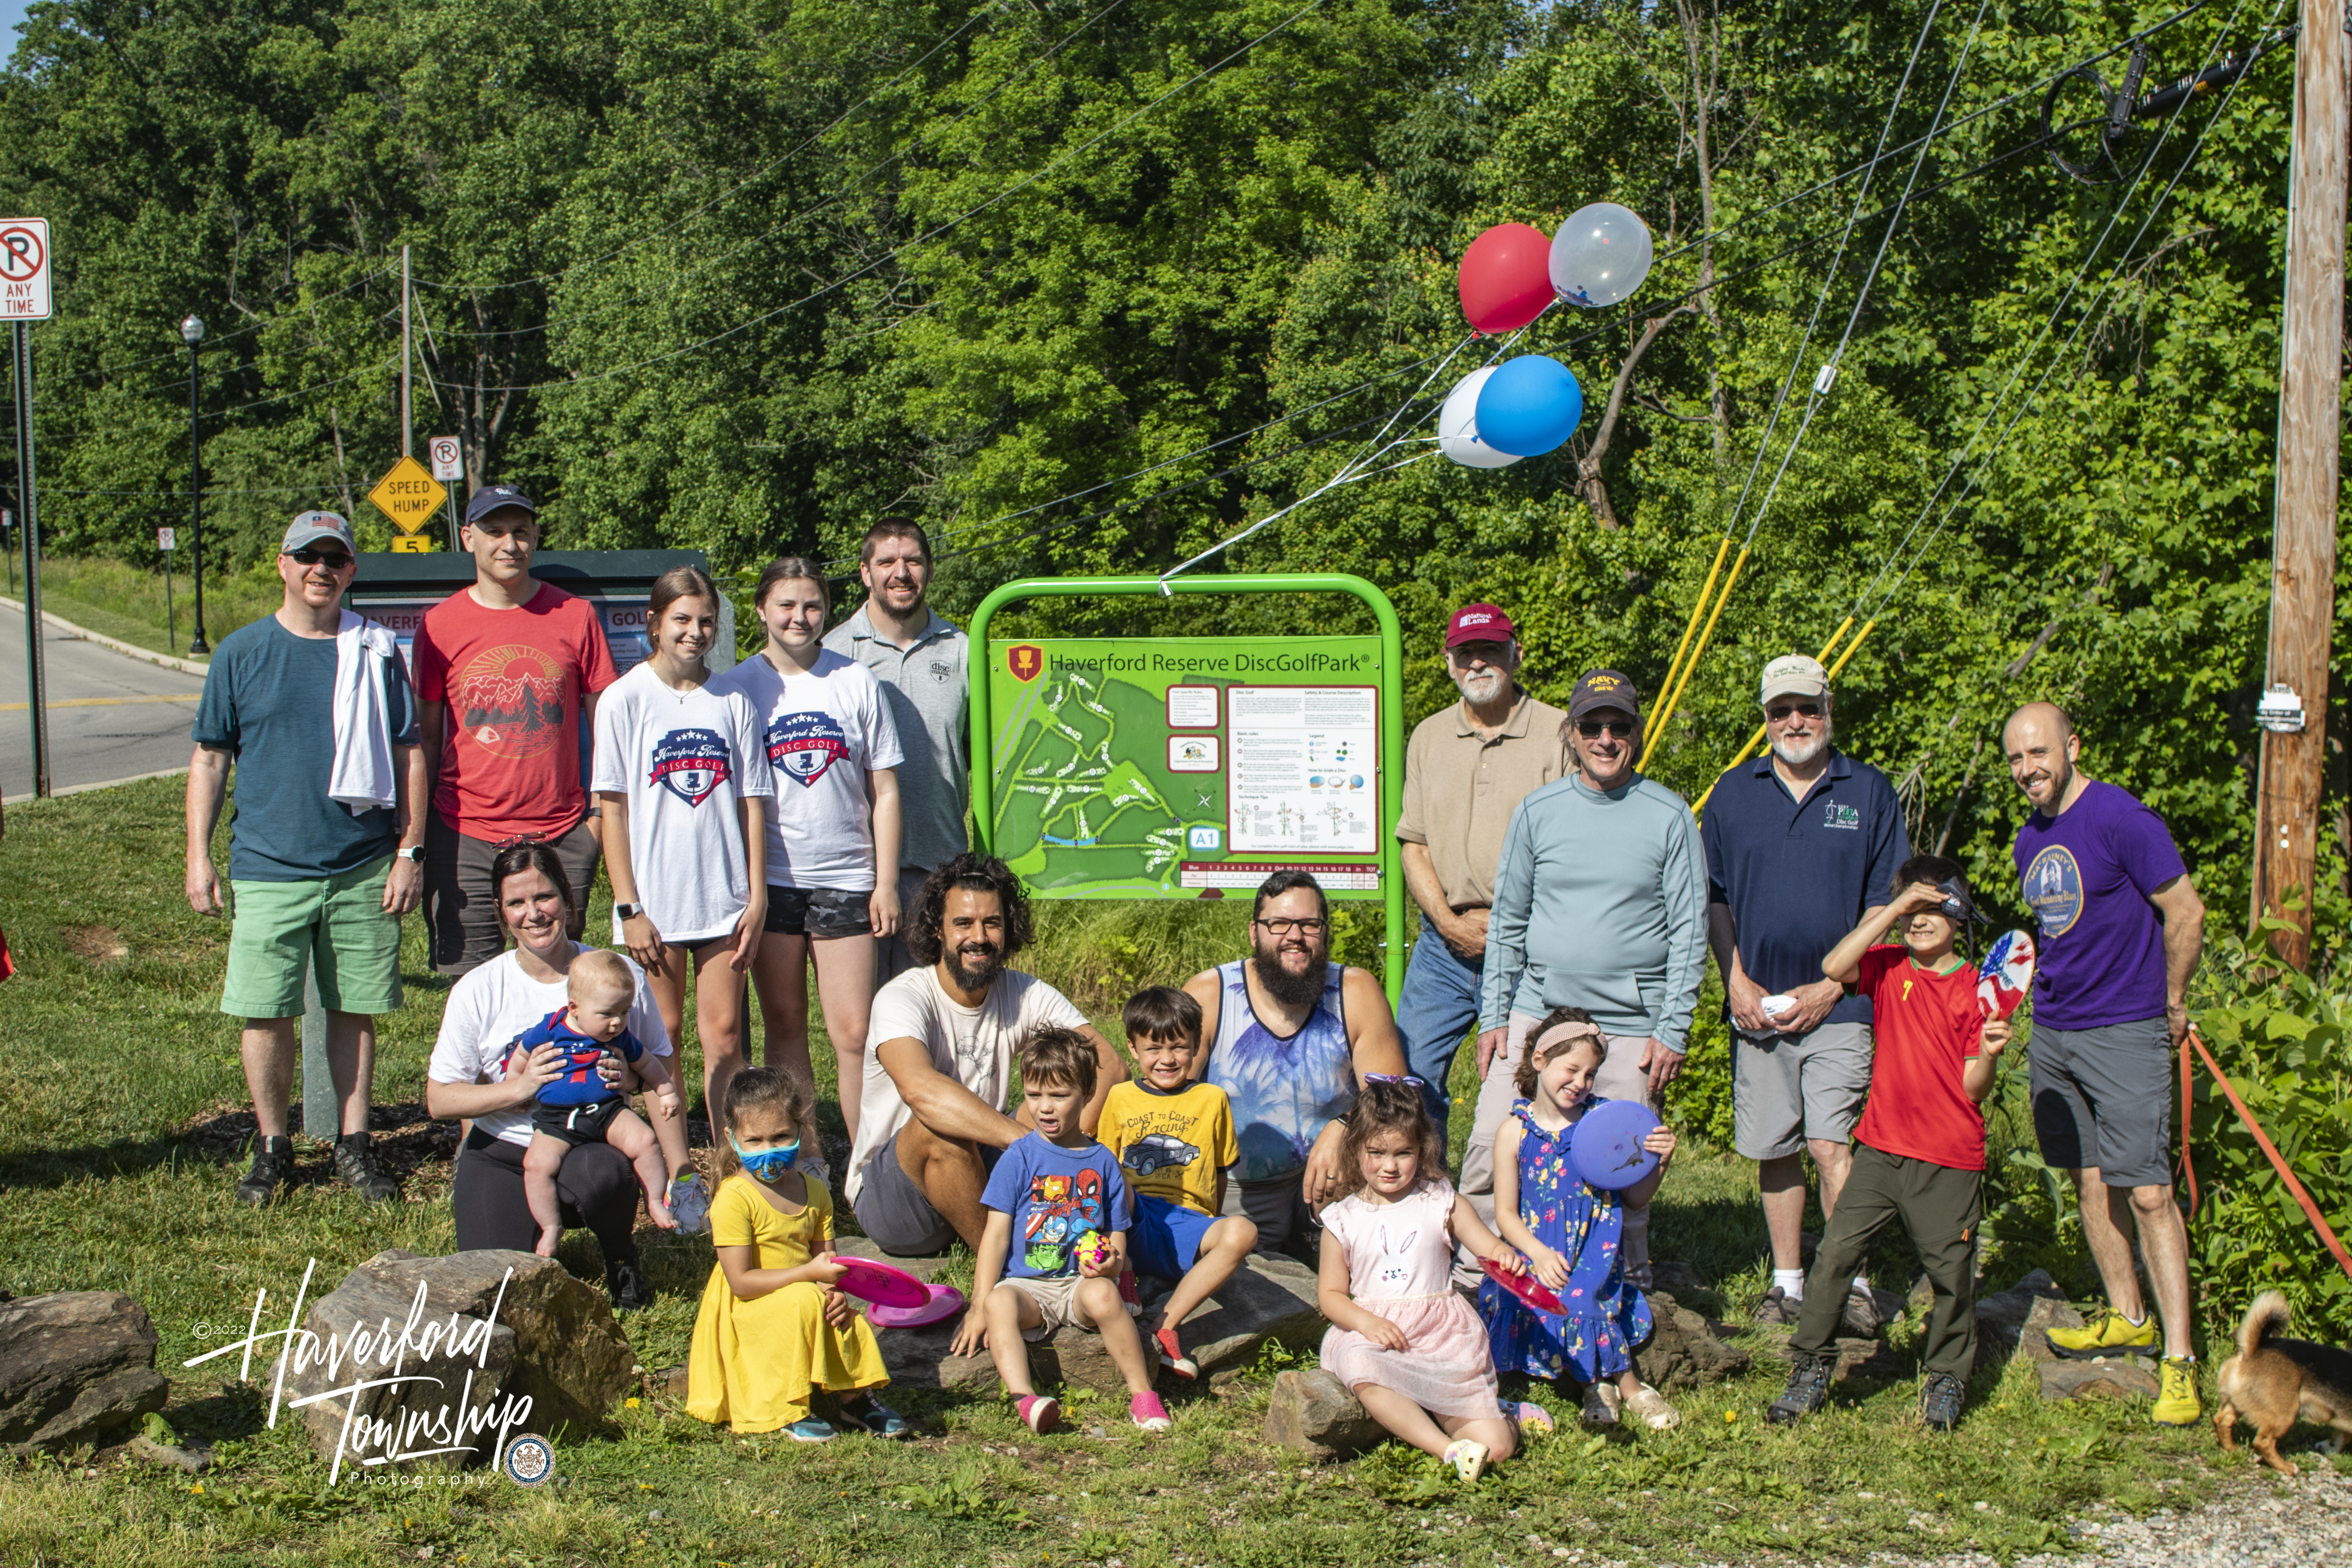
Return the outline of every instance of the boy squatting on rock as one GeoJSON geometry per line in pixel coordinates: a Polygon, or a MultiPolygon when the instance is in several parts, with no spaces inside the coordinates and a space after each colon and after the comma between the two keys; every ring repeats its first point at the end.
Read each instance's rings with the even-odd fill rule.
{"type": "Polygon", "coordinates": [[[1825,976],[1854,986],[1873,1002],[1875,1039],[1869,1099],[1854,1132],[1852,1173],[1817,1252],[1796,1331],[1790,1343],[1791,1375],[1786,1391],[1766,1412],[1773,1423],[1791,1423],[1825,1404],[1836,1361],[1831,1345],[1843,1305],[1838,1285],[1858,1269],[1871,1238],[1889,1221],[1899,1219],[1914,1240],[1934,1294],[1923,1350],[1922,1417],[1930,1428],[1948,1430],[1958,1424],[1975,1353],[1974,1239],[1979,1219],[1985,1139],[1981,1103],[1992,1091],[2011,1030],[2007,1021],[1985,1016],[1977,994],[1977,975],[1954,950],[1960,921],[1976,918],[1960,867],[1941,856],[1914,856],[1897,870],[1893,900],[1874,910],[1822,961],[1825,976]],[[1890,925],[1897,927],[1901,945],[1882,942],[1890,925]]]}

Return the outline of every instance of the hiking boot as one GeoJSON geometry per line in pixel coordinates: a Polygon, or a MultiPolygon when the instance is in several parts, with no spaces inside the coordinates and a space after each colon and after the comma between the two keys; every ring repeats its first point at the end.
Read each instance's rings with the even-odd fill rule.
{"type": "Polygon", "coordinates": [[[1926,1378],[1921,1394],[1921,1415],[1926,1426],[1932,1430],[1950,1432],[1959,1422],[1964,1402],[1964,1386],[1957,1376],[1945,1373],[1930,1373],[1926,1378]]]}
{"type": "Polygon", "coordinates": [[[2188,1357],[2167,1357],[2161,1361],[2159,1370],[2159,1395],[2153,1407],[2153,1418],[2159,1424],[2184,1427],[2196,1424],[2201,1416],[2201,1406],[2198,1394],[2195,1363],[2188,1357]]]}
{"type": "Polygon", "coordinates": [[[1783,1394],[1766,1409],[1767,1421],[1775,1424],[1790,1424],[1825,1405],[1835,1364],[1834,1357],[1792,1351],[1790,1378],[1783,1394]]]}
{"type": "Polygon", "coordinates": [[[247,1173],[237,1183],[234,1196],[238,1203],[257,1206],[265,1205],[272,1200],[280,1185],[291,1180],[296,1163],[289,1137],[257,1139],[255,1158],[247,1173]]]}
{"type": "Polygon", "coordinates": [[[607,1262],[605,1283],[613,1310],[617,1312],[641,1310],[653,1304],[653,1292],[644,1276],[638,1258],[632,1257],[607,1262]]]}
{"type": "Polygon", "coordinates": [[[332,1163],[337,1176],[359,1193],[367,1202],[382,1204],[400,1197],[400,1183],[381,1168],[366,1132],[339,1139],[333,1147],[332,1163]]]}
{"type": "Polygon", "coordinates": [[[2045,1331],[2046,1342],[2056,1356],[2072,1359],[2096,1359],[2110,1356],[2137,1354],[2154,1355],[2158,1347],[2158,1331],[2152,1313],[2137,1326],[2112,1307],[2104,1307],[2094,1312],[2085,1326],[2080,1329],[2054,1328],[2045,1331]]]}
{"type": "Polygon", "coordinates": [[[1842,1310],[1840,1328],[1845,1335],[1859,1338],[1875,1338],[1884,1325],[1874,1300],[1866,1288],[1857,1285],[1850,1289],[1842,1310]]]}
{"type": "Polygon", "coordinates": [[[1776,1285],[1769,1289],[1754,1311],[1753,1321],[1763,1326],[1794,1327],[1798,1321],[1801,1301],[1789,1298],[1784,1289],[1776,1285]]]}

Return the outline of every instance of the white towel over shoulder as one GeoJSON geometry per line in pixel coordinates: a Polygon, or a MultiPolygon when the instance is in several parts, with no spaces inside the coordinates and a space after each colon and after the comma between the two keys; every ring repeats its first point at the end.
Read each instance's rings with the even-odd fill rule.
{"type": "Polygon", "coordinates": [[[396,774],[389,721],[385,662],[399,656],[396,639],[387,626],[343,610],[337,635],[333,720],[334,757],[330,783],[330,798],[346,806],[356,816],[372,809],[391,809],[396,805],[396,774]]]}

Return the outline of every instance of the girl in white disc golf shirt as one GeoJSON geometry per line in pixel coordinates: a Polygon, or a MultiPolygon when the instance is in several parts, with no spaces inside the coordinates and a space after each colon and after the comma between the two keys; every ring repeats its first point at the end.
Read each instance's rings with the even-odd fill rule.
{"type": "Polygon", "coordinates": [[[652,656],[602,693],[596,713],[593,785],[600,799],[604,853],[614,896],[615,938],[644,968],[672,1040],[681,1043],[684,994],[690,967],[695,984],[706,1105],[713,1116],[745,1055],[741,975],[751,963],[766,919],[766,837],[761,800],[774,789],[756,713],[741,695],[711,689],[705,658],[717,634],[719,594],[708,574],[694,567],[679,567],[657,579],[647,602],[652,656]]]}
{"type": "Polygon", "coordinates": [[[878,940],[891,935],[899,925],[897,869],[900,852],[899,742],[878,682],[862,664],[822,647],[828,604],[821,564],[800,556],[772,561],[760,578],[752,605],[768,631],[765,649],[713,679],[711,689],[742,692],[758,714],[776,792],[768,803],[767,921],[753,972],[765,1026],[768,1059],[812,1084],[806,973],[813,960],[825,1027],[837,1058],[838,1102],[849,1131],[857,1127],[878,940]]]}

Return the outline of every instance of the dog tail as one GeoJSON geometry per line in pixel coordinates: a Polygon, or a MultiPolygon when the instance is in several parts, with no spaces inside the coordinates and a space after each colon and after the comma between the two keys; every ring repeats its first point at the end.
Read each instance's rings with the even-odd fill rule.
{"type": "Polygon", "coordinates": [[[2238,1335],[2238,1348],[2242,1355],[2250,1356],[2275,1333],[2284,1332],[2290,1325],[2290,1310],[2283,1293],[2273,1290],[2264,1292],[2254,1300],[2242,1324],[2238,1335]]]}

